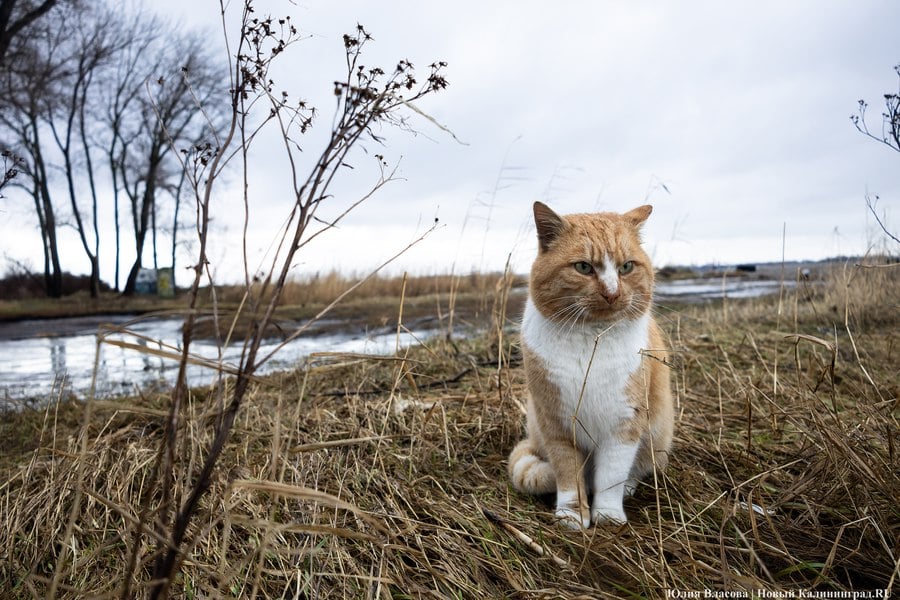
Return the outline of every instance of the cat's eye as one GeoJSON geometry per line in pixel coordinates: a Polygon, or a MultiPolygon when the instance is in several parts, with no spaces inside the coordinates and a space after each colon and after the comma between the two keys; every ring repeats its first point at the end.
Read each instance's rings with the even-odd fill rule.
{"type": "Polygon", "coordinates": [[[579,273],[584,275],[588,275],[593,273],[594,269],[590,263],[584,261],[581,261],[574,263],[573,268],[579,273]]]}
{"type": "Polygon", "coordinates": [[[627,261],[620,266],[619,266],[618,270],[619,274],[624,275],[631,273],[634,269],[635,266],[634,261],[627,261]]]}

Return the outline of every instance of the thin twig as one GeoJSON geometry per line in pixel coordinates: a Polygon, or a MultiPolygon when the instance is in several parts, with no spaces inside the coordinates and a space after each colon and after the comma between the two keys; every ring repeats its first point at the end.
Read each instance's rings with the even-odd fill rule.
{"type": "Polygon", "coordinates": [[[548,549],[542,546],[532,538],[503,519],[495,513],[480,506],[481,511],[486,518],[493,523],[499,526],[511,534],[530,549],[540,556],[547,556],[555,563],[561,567],[567,568],[571,566],[570,562],[560,557],[548,549]]]}

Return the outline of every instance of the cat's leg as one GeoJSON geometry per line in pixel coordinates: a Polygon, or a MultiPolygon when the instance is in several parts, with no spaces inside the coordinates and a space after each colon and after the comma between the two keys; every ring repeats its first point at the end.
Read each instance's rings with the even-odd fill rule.
{"type": "Polygon", "coordinates": [[[553,468],[556,475],[557,506],[555,514],[561,525],[574,529],[580,529],[589,527],[591,522],[587,495],[584,479],[584,470],[585,456],[567,439],[544,440],[544,449],[549,461],[553,468]]]}
{"type": "MultiPolygon", "coordinates": [[[[636,491],[642,480],[653,472],[654,466],[654,462],[653,453],[651,449],[652,444],[649,437],[644,437],[641,442],[637,451],[635,459],[630,471],[629,477],[625,484],[624,495],[628,497],[632,496],[636,491]]],[[[661,454],[663,460],[665,460],[665,454],[661,454]]]]}
{"type": "Polygon", "coordinates": [[[634,493],[641,481],[651,475],[655,468],[659,473],[664,470],[668,462],[668,454],[671,443],[671,428],[662,435],[644,438],[639,448],[631,470],[629,480],[626,484],[625,496],[630,496],[634,493]]]}
{"type": "MultiPolygon", "coordinates": [[[[626,487],[626,494],[631,495],[640,481],[653,473],[654,469],[658,472],[662,472],[666,468],[673,441],[674,419],[672,402],[667,373],[663,371],[654,373],[660,377],[655,378],[656,385],[651,388],[649,400],[653,407],[649,412],[650,416],[649,426],[642,436],[640,446],[631,471],[631,480],[626,487]],[[627,491],[630,486],[631,492],[627,491]]],[[[654,364],[654,368],[661,369],[658,365],[654,364]]]]}
{"type": "Polygon", "coordinates": [[[634,442],[622,441],[614,438],[608,440],[600,446],[594,460],[593,481],[593,496],[591,512],[591,522],[598,523],[608,521],[623,523],[627,521],[623,506],[623,499],[625,494],[626,486],[630,480],[629,476],[640,444],[634,442]]]}

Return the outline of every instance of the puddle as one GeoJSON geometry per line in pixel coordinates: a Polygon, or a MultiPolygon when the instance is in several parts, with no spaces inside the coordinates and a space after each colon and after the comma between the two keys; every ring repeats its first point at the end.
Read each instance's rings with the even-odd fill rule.
{"type": "MultiPolygon", "coordinates": [[[[0,408],[12,408],[26,404],[40,405],[59,396],[85,398],[89,393],[96,368],[95,398],[106,398],[136,393],[140,390],[171,387],[177,375],[178,361],[149,353],[172,350],[128,334],[116,333],[107,335],[106,339],[144,346],[148,351],[125,348],[106,343],[100,344],[98,353],[96,324],[87,331],[79,330],[75,319],[56,319],[52,326],[65,334],[51,336],[45,331],[43,336],[18,339],[0,339],[0,352],[4,365],[0,375],[0,408]]],[[[378,354],[389,354],[397,348],[397,333],[381,330],[377,333],[327,334],[299,338],[282,347],[274,357],[258,370],[257,375],[296,368],[310,354],[316,352],[344,352],[378,354]]],[[[182,319],[146,319],[130,326],[131,331],[176,347],[181,341],[182,319]]],[[[216,377],[215,370],[198,365],[189,365],[187,374],[189,386],[199,386],[211,383],[216,377]]],[[[218,358],[220,352],[213,341],[197,340],[191,343],[192,354],[214,360],[218,358]]],[[[434,330],[400,334],[399,344],[406,346],[434,335],[434,330]]],[[[239,363],[242,347],[239,343],[224,349],[223,362],[234,366],[239,363]]],[[[265,357],[281,342],[274,339],[261,345],[258,356],[265,357]]],[[[124,322],[124,317],[103,319],[124,322]]]]}
{"type": "MultiPolygon", "coordinates": [[[[730,298],[734,299],[759,297],[772,294],[777,294],[782,286],[782,282],[771,280],[725,279],[724,285],[721,279],[687,279],[669,282],[657,282],[655,289],[655,296],[661,300],[670,299],[675,300],[698,301],[713,299],[730,298]]],[[[784,289],[792,289],[796,285],[794,281],[785,281],[783,285],[784,289]]]]}

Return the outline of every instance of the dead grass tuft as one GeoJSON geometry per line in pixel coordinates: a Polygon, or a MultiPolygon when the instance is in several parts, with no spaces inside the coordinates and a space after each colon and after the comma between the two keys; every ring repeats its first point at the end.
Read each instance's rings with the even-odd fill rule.
{"type": "MultiPolygon", "coordinates": [[[[582,533],[560,530],[551,519],[551,498],[531,498],[512,491],[505,476],[505,456],[522,432],[523,381],[514,335],[436,342],[386,358],[325,354],[310,357],[307,368],[269,378],[251,388],[210,489],[189,532],[184,568],[172,590],[178,598],[325,598],[396,597],[529,598],[660,597],[662,590],[849,590],[896,589],[900,557],[897,332],[898,269],[851,268],[850,287],[839,277],[820,287],[792,291],[779,298],[658,310],[674,346],[673,376],[679,401],[676,443],[670,467],[626,504],[630,524],[620,528],[598,527],[582,533]]],[[[145,523],[144,545],[133,549],[135,527],[160,499],[151,474],[168,405],[164,396],[95,403],[87,419],[82,405],[64,404],[4,416],[0,439],[17,430],[21,444],[5,444],[0,470],[0,585],[11,598],[44,598],[55,577],[59,597],[118,597],[123,580],[132,576],[138,597],[148,590],[156,533],[168,524],[145,523]],[[78,490],[82,492],[80,517],[67,537],[66,522],[78,490]],[[127,570],[132,551],[137,557],[133,574],[127,570]]],[[[183,441],[174,480],[182,494],[196,473],[219,412],[212,395],[195,391],[180,421],[183,441]]]]}

